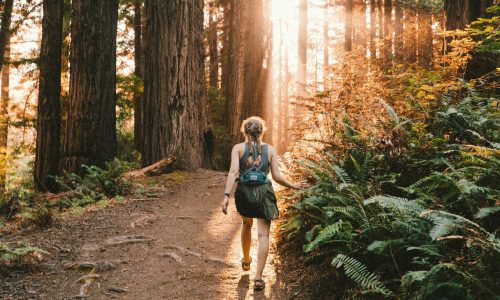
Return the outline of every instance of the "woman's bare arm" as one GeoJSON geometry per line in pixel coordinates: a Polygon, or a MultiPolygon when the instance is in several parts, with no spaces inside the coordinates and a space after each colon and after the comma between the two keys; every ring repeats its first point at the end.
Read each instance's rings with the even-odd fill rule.
{"type": "Polygon", "coordinates": [[[282,186],[294,189],[300,189],[300,187],[287,181],[283,176],[280,170],[278,163],[278,156],[274,148],[270,146],[269,147],[269,153],[271,172],[273,180],[282,186]]]}
{"type": "Polygon", "coordinates": [[[239,174],[239,146],[235,145],[232,150],[231,157],[231,163],[226,184],[225,193],[230,193],[237,178],[239,174]]]}
{"type": "MultiPolygon", "coordinates": [[[[230,193],[237,178],[239,174],[239,149],[238,145],[235,145],[232,150],[231,157],[231,163],[226,184],[225,193],[225,195],[229,194],[230,193]]],[[[222,205],[222,210],[224,214],[227,214],[228,198],[227,196],[224,196],[224,199],[222,205]]]]}

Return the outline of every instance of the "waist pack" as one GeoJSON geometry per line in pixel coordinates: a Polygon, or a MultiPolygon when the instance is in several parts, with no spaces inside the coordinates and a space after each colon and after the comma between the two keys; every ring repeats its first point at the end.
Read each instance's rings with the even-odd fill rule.
{"type": "Polygon", "coordinates": [[[267,176],[264,172],[260,171],[260,168],[253,167],[245,171],[241,174],[240,173],[239,182],[242,184],[251,186],[255,186],[262,185],[268,183],[268,179],[267,176]]]}

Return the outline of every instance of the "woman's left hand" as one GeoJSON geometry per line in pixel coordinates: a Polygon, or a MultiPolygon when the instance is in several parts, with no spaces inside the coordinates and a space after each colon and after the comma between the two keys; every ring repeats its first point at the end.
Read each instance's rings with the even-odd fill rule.
{"type": "Polygon", "coordinates": [[[228,201],[228,196],[224,196],[224,199],[222,203],[222,212],[227,215],[228,201]]]}

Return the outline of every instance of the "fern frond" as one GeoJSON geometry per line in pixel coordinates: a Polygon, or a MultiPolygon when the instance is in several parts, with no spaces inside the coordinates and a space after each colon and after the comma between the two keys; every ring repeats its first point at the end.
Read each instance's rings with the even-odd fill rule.
{"type": "MultiPolygon", "coordinates": [[[[452,263],[441,263],[432,267],[429,271],[429,276],[430,274],[429,281],[435,281],[438,275],[441,271],[446,270],[454,271],[455,273],[460,275],[468,281],[473,283],[481,289],[486,292],[496,297],[496,293],[494,292],[483,284],[482,285],[482,281],[470,273],[462,269],[458,266],[452,263]]],[[[429,282],[432,284],[433,282],[429,282]]]]}
{"type": "Polygon", "coordinates": [[[341,180],[345,183],[351,183],[352,181],[348,174],[346,170],[345,170],[339,166],[335,165],[332,165],[332,168],[335,172],[339,178],[341,180]]]}
{"type": "Polygon", "coordinates": [[[500,205],[496,205],[498,206],[487,207],[481,208],[474,216],[475,218],[482,219],[487,217],[498,212],[500,212],[500,205]]]}
{"type": "Polygon", "coordinates": [[[340,236],[347,239],[350,239],[350,235],[352,231],[352,226],[349,222],[345,222],[341,220],[335,223],[324,228],[313,241],[306,245],[304,251],[308,253],[314,250],[320,246],[329,242],[335,237],[340,236]]]}
{"type": "Polygon", "coordinates": [[[424,245],[417,247],[409,247],[408,246],[407,251],[418,251],[429,256],[434,257],[443,257],[443,255],[438,252],[438,249],[436,245],[430,244],[428,245],[424,245]]]}
{"type": "Polygon", "coordinates": [[[326,210],[329,210],[343,215],[352,219],[360,217],[362,213],[359,210],[356,206],[328,206],[323,208],[326,210]]]}
{"type": "Polygon", "coordinates": [[[367,205],[374,203],[378,203],[381,207],[389,209],[402,215],[417,215],[421,213],[424,209],[423,207],[416,203],[405,198],[402,198],[390,196],[386,196],[378,195],[380,196],[375,196],[368,199],[364,201],[364,204],[367,205]]]}
{"type": "Polygon", "coordinates": [[[401,288],[403,292],[403,293],[407,293],[407,290],[411,287],[415,285],[419,285],[423,284],[424,280],[426,280],[429,275],[429,271],[409,271],[401,277],[401,288]]]}
{"type": "Polygon", "coordinates": [[[469,181],[465,179],[460,179],[456,184],[457,186],[463,194],[484,194],[488,193],[492,191],[490,188],[478,186],[473,182],[469,181]]]}
{"type": "Polygon", "coordinates": [[[331,265],[337,268],[344,267],[345,272],[346,276],[354,281],[360,285],[364,290],[371,291],[382,294],[386,296],[389,296],[393,294],[379,279],[377,275],[369,271],[366,266],[357,260],[343,254],[339,254],[332,260],[331,265]]]}
{"type": "Polygon", "coordinates": [[[427,210],[420,213],[420,217],[428,219],[432,221],[437,225],[443,223],[452,224],[456,224],[457,222],[461,224],[469,225],[480,231],[486,238],[490,239],[495,236],[486,230],[476,223],[471,221],[468,219],[458,215],[444,211],[431,210],[427,210]],[[449,220],[447,221],[443,219],[449,220]]]}

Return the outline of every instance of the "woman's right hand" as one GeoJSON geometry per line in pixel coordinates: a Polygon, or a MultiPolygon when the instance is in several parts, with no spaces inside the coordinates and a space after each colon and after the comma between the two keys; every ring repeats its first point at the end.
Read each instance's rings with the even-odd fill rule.
{"type": "Polygon", "coordinates": [[[298,190],[302,190],[308,187],[307,183],[303,182],[299,182],[299,183],[292,184],[291,187],[293,189],[298,190]]]}
{"type": "Polygon", "coordinates": [[[222,206],[222,212],[227,215],[228,201],[228,196],[224,196],[224,199],[221,206],[222,206]]]}

